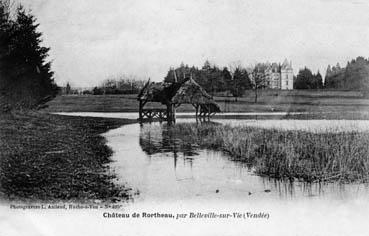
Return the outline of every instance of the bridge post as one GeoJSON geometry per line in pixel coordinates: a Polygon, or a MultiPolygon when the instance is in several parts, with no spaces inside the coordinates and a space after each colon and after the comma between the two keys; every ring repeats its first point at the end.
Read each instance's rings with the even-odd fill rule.
{"type": "Polygon", "coordinates": [[[175,111],[175,105],[171,103],[168,103],[167,106],[167,120],[168,124],[171,124],[176,122],[175,111]]]}
{"type": "Polygon", "coordinates": [[[210,116],[211,110],[210,105],[207,106],[208,110],[208,119],[210,122],[210,116]]]}
{"type": "Polygon", "coordinates": [[[142,100],[139,100],[139,119],[141,123],[143,120],[143,104],[142,100]]]}
{"type": "Polygon", "coordinates": [[[175,122],[176,124],[176,108],[174,104],[172,104],[172,110],[173,120],[172,118],[174,124],[175,122]]]}
{"type": "Polygon", "coordinates": [[[165,105],[167,106],[167,110],[166,108],[167,117],[167,121],[169,125],[172,123],[172,119],[171,104],[169,103],[165,105]]]}

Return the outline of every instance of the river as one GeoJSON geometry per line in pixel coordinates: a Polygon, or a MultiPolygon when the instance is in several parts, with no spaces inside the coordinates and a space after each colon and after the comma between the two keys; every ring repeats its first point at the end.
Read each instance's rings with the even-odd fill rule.
{"type": "MultiPolygon", "coordinates": [[[[292,183],[258,176],[253,173],[252,168],[238,162],[233,161],[224,153],[201,149],[195,145],[190,145],[180,148],[179,141],[172,138],[166,130],[166,124],[153,123],[143,125],[131,124],[109,131],[103,135],[114,152],[110,168],[117,176],[117,182],[131,188],[133,193],[140,193],[133,196],[133,200],[127,203],[124,211],[129,213],[140,212],[184,214],[195,213],[259,213],[268,214],[269,218],[248,219],[182,219],[178,220],[164,219],[155,219],[103,220],[95,215],[102,214],[100,210],[95,213],[80,211],[72,215],[67,213],[56,215],[34,212],[31,216],[45,225],[63,227],[65,233],[84,235],[119,235],[121,231],[128,235],[290,235],[367,235],[366,219],[369,213],[368,186],[361,184],[310,184],[296,181],[292,183]]],[[[329,125],[328,130],[334,130],[338,127],[346,127],[350,130],[368,128],[368,123],[336,121],[283,121],[227,120],[213,120],[233,125],[248,125],[287,129],[312,129],[312,132],[322,132],[322,123],[329,125]]],[[[93,116],[111,117],[111,114],[100,113],[93,116]]],[[[188,119],[178,119],[178,122],[194,122],[188,119]]],[[[119,113],[120,118],[134,118],[124,116],[119,113]]],[[[61,235],[55,231],[51,231],[56,235],[61,235]]],[[[24,216],[18,218],[24,220],[24,216]]]]}
{"type": "Polygon", "coordinates": [[[143,125],[135,124],[127,125],[108,132],[104,135],[108,141],[108,145],[114,150],[112,167],[118,175],[121,182],[141,193],[134,200],[139,201],[192,201],[217,199],[221,201],[225,200],[234,200],[273,199],[282,200],[320,198],[329,200],[333,199],[340,200],[359,198],[368,194],[368,188],[361,184],[340,184],[328,183],[324,184],[320,183],[310,184],[302,182],[281,181],[258,176],[254,174],[252,168],[242,163],[233,161],[223,153],[209,150],[203,150],[194,145],[179,145],[180,140],[173,139],[168,133],[166,124],[153,123],[143,125]]]}

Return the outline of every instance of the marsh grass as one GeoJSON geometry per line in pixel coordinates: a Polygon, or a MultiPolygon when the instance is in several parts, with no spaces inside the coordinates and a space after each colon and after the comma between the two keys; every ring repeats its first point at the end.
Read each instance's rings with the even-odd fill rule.
{"type": "Polygon", "coordinates": [[[171,130],[176,137],[184,142],[195,143],[205,148],[222,151],[227,153],[235,160],[246,162],[254,167],[256,174],[279,178],[297,179],[310,182],[319,181],[362,182],[367,182],[369,175],[369,132],[363,132],[354,131],[346,132],[337,132],[330,130],[323,132],[292,131],[249,127],[233,127],[226,125],[222,125],[211,123],[194,124],[185,123],[173,126],[171,130]]]}

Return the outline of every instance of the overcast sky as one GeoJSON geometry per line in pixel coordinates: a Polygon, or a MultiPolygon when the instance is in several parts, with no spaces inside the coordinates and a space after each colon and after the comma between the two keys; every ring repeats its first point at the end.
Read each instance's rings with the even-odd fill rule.
{"type": "Polygon", "coordinates": [[[292,61],[295,75],[299,68],[306,66],[315,71],[319,69],[324,73],[327,65],[339,62],[344,66],[349,59],[361,55],[369,58],[369,1],[362,0],[208,0],[64,0],[23,0],[23,4],[33,12],[40,24],[39,30],[43,32],[44,44],[51,47],[50,57],[53,61],[53,68],[56,73],[56,81],[61,85],[69,81],[76,86],[95,86],[109,75],[132,74],[145,78],[149,77],[157,81],[162,80],[170,66],[176,66],[183,62],[190,65],[201,66],[206,59],[220,66],[226,66],[239,60],[245,66],[259,61],[282,62],[286,58],[292,61]]]}

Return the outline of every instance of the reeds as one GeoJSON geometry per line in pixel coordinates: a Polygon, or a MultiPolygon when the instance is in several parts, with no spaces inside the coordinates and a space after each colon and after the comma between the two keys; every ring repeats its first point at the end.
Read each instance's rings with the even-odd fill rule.
{"type": "Polygon", "coordinates": [[[179,124],[172,127],[173,131],[177,137],[185,142],[190,142],[195,143],[204,148],[214,149],[228,153],[233,159],[246,162],[252,165],[258,174],[278,178],[298,179],[311,182],[318,181],[368,182],[369,166],[369,132],[363,132],[354,131],[346,132],[334,132],[330,130],[323,132],[316,133],[304,131],[291,131],[272,129],[266,129],[250,127],[233,127],[226,125],[221,125],[210,123],[204,123],[202,124],[179,124]]]}

